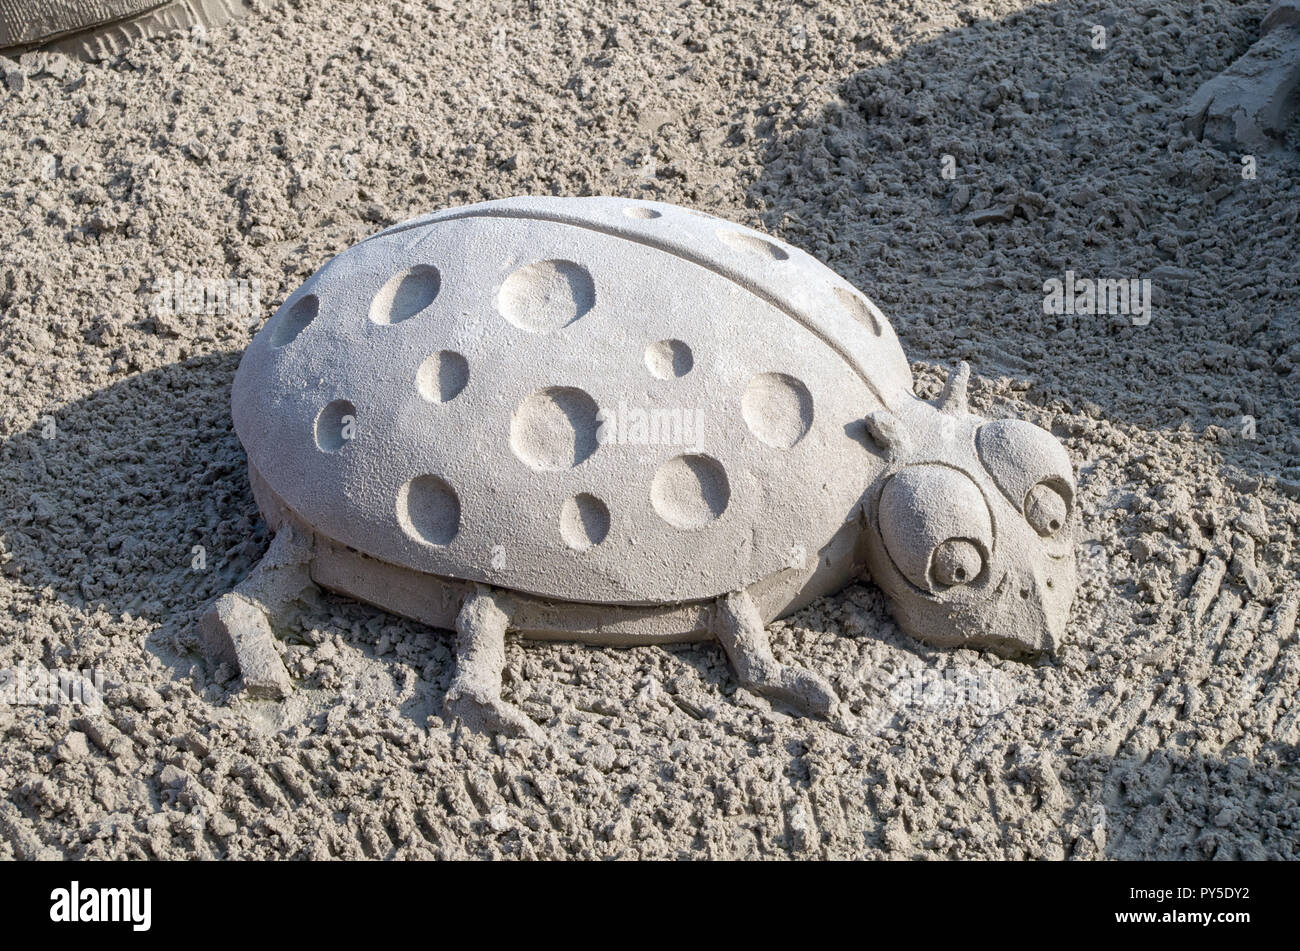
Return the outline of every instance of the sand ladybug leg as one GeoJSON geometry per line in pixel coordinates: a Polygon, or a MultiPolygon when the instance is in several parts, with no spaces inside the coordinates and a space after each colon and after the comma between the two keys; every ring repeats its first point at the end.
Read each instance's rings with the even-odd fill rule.
{"type": "Polygon", "coordinates": [[[269,618],[280,612],[312,585],[309,568],[311,555],[311,540],[286,521],[280,527],[266,553],[251,573],[230,592],[215,599],[199,619],[199,631],[202,648],[212,665],[226,663],[238,671],[249,696],[282,699],[290,691],[290,679],[276,650],[269,618]]]}
{"type": "Polygon", "coordinates": [[[755,603],[746,591],[732,593],[718,600],[713,633],[722,645],[742,685],[758,693],[789,704],[807,712],[826,715],[838,704],[838,697],[827,681],[813,672],[778,662],[771,652],[766,631],[755,603]]]}
{"type": "Polygon", "coordinates": [[[449,720],[458,718],[471,729],[529,737],[539,742],[545,739],[540,727],[520,710],[500,699],[501,677],[505,662],[504,638],[510,620],[502,600],[490,587],[480,585],[464,600],[456,621],[456,673],[444,699],[444,716],[449,720]]]}

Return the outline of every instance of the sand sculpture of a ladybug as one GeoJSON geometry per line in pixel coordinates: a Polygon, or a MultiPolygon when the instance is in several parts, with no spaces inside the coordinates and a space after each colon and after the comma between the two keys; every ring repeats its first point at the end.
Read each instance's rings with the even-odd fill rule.
{"type": "Polygon", "coordinates": [[[959,365],[936,403],[915,397],[908,362],[888,321],[868,298],[808,254],[756,231],[669,204],[620,199],[523,197],[449,209],[394,226],[337,255],[296,290],[251,342],[234,380],[233,415],[259,506],[277,536],[250,578],[208,608],[200,627],[209,655],[239,667],[250,690],[276,695],[289,687],[267,621],[307,584],[313,583],[456,634],[457,668],[443,711],[474,727],[538,735],[536,724],[499,697],[505,633],[618,646],[717,638],[744,686],[805,711],[826,713],[838,699],[823,677],[773,658],[764,624],[864,576],[881,586],[902,629],[925,642],[1025,653],[1051,649],[1062,635],[1074,590],[1075,481],[1069,457],[1052,435],[1024,421],[986,421],[966,409],[967,366],[959,365]]]}

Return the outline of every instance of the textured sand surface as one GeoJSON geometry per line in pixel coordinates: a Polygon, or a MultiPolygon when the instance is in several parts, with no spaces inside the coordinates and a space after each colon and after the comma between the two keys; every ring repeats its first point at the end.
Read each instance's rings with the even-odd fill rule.
{"type": "Polygon", "coordinates": [[[1267,3],[1161,0],[1124,13],[1090,1],[807,5],[773,3],[259,3],[249,17],[206,36],[148,41],[104,65],[38,55],[2,65],[0,141],[0,670],[103,670],[104,705],[0,703],[0,857],[1296,857],[1300,850],[1300,648],[1295,635],[1300,549],[1300,176],[1296,129],[1243,179],[1240,158],[1186,136],[1180,111],[1198,87],[1251,45],[1267,3]],[[771,629],[775,652],[830,677],[850,711],[835,723],[797,718],[738,688],[718,647],[616,650],[510,642],[505,694],[545,727],[551,746],[449,732],[438,716],[452,669],[449,637],[325,593],[286,621],[280,646],[297,688],[285,703],[247,700],[199,657],[194,627],[202,605],[240,580],[268,545],[229,418],[229,382],[251,333],[302,280],[334,254],[383,226],[441,206],[528,193],[629,195],[677,202],[765,229],[815,254],[871,295],[898,330],[924,395],[934,396],[953,361],[971,361],[973,410],[1034,420],[1061,437],[1078,469],[1084,517],[1080,586],[1064,651],[1035,665],[924,648],[900,635],[869,582],[822,601],[771,629]],[[1043,314],[1043,281],[1066,274],[1152,280],[1152,318],[1043,314]],[[177,275],[255,287],[257,305],[199,314],[158,307],[157,288],[177,275]],[[941,177],[942,154],[955,157],[956,178],[941,177]]]}

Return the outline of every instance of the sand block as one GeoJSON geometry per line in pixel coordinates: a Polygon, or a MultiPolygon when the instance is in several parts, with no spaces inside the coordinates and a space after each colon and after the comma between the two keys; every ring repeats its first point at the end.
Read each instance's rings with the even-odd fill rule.
{"type": "Polygon", "coordinates": [[[1263,150],[1273,144],[1295,119],[1300,102],[1300,0],[1284,0],[1272,8],[1261,23],[1261,38],[1242,56],[1221,73],[1201,86],[1189,106],[1185,127],[1191,132],[1220,146],[1263,150]]]}

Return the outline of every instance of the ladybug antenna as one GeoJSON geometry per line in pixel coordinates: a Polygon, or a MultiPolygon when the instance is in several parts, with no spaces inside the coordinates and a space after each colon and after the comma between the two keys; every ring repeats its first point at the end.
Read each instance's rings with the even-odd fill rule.
{"type": "Polygon", "coordinates": [[[968,413],[967,390],[970,374],[970,368],[967,362],[961,361],[950,373],[937,406],[941,412],[953,415],[959,415],[968,413]]]}
{"type": "Polygon", "coordinates": [[[887,411],[876,411],[867,415],[864,421],[872,441],[891,459],[897,459],[909,452],[910,442],[906,434],[899,425],[897,418],[887,411]]]}

